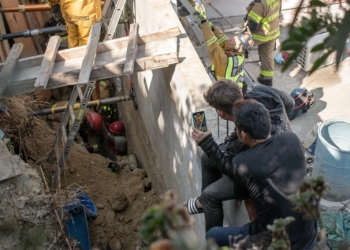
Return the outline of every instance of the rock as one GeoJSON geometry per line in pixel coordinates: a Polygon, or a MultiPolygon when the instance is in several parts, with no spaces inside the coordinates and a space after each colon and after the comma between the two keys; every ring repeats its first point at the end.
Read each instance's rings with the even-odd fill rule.
{"type": "Polygon", "coordinates": [[[143,169],[136,168],[136,169],[131,172],[132,175],[137,176],[142,180],[146,178],[147,174],[147,172],[143,169]]]}
{"type": "Polygon", "coordinates": [[[143,181],[144,192],[147,192],[151,190],[152,188],[152,182],[149,178],[145,178],[143,181]]]}
{"type": "Polygon", "coordinates": [[[108,211],[106,215],[106,222],[108,226],[113,226],[114,224],[115,217],[115,213],[112,211],[108,211]]]}
{"type": "Polygon", "coordinates": [[[96,226],[97,225],[101,225],[103,222],[104,218],[101,216],[97,216],[97,217],[94,221],[96,226]]]}
{"type": "Polygon", "coordinates": [[[112,203],[112,208],[115,212],[119,212],[124,210],[128,204],[128,200],[127,196],[123,193],[115,193],[117,194],[113,195],[111,205],[112,203]]]}
{"type": "Polygon", "coordinates": [[[122,249],[122,245],[120,240],[118,239],[114,239],[110,241],[109,242],[109,246],[111,250],[120,250],[122,249]]]}
{"type": "Polygon", "coordinates": [[[115,235],[114,232],[110,232],[109,234],[109,238],[112,239],[113,239],[115,235]]]}
{"type": "Polygon", "coordinates": [[[69,167],[69,171],[72,175],[75,171],[75,168],[73,167],[69,167]]]}
{"type": "Polygon", "coordinates": [[[91,160],[90,165],[95,166],[95,162],[91,160]]]}
{"type": "Polygon", "coordinates": [[[121,216],[119,219],[120,223],[121,222],[126,218],[123,216],[121,216]]]}
{"type": "Polygon", "coordinates": [[[133,231],[132,227],[129,225],[125,225],[123,229],[124,234],[128,236],[131,235],[131,234],[133,231]]]}
{"type": "Polygon", "coordinates": [[[104,209],[104,206],[101,204],[97,204],[96,202],[96,207],[99,209],[104,209]]]}

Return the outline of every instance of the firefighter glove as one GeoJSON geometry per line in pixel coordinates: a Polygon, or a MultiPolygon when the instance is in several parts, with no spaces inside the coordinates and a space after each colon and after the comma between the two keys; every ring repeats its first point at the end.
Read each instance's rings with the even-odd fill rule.
{"type": "Polygon", "coordinates": [[[205,9],[202,4],[200,4],[196,3],[194,9],[195,9],[195,13],[201,21],[202,20],[206,20],[206,14],[205,9]]]}

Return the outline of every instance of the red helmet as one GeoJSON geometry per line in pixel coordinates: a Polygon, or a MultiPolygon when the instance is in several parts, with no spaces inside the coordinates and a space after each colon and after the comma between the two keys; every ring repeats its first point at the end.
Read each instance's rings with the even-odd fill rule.
{"type": "Polygon", "coordinates": [[[113,134],[122,135],[124,132],[124,124],[122,122],[118,121],[115,121],[109,125],[109,129],[113,134]]]}
{"type": "Polygon", "coordinates": [[[86,116],[91,130],[95,131],[100,130],[102,124],[102,120],[101,115],[95,112],[91,111],[89,112],[88,112],[86,116]]]}

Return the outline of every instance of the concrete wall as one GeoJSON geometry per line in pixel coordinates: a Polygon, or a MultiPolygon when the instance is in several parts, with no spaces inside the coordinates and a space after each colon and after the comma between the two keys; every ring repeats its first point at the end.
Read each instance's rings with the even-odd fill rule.
{"type": "MultiPolygon", "coordinates": [[[[160,194],[166,190],[171,189],[175,190],[183,201],[200,193],[200,164],[198,156],[199,152],[197,146],[190,136],[191,128],[191,112],[203,109],[208,109],[202,98],[202,94],[207,88],[211,82],[191,43],[181,25],[170,0],[136,0],[134,10],[136,21],[140,25],[139,34],[149,33],[176,26],[180,27],[182,33],[178,40],[179,57],[185,58],[182,63],[161,69],[134,74],[132,80],[136,89],[139,105],[139,109],[135,111],[131,102],[121,103],[119,107],[123,120],[126,124],[128,144],[133,146],[129,151],[135,152],[140,161],[147,171],[160,194]]],[[[204,235],[203,220],[203,215],[198,215],[196,229],[199,235],[204,235]]],[[[124,93],[128,94],[128,79],[124,76],[124,93]]]]}
{"type": "MultiPolygon", "coordinates": [[[[169,189],[175,190],[183,201],[199,195],[201,186],[200,157],[201,151],[191,137],[191,130],[192,122],[191,113],[202,109],[206,112],[208,127],[212,129],[214,137],[219,142],[223,140],[226,135],[226,121],[220,121],[220,127],[217,123],[217,113],[205,103],[202,94],[211,83],[210,79],[192,44],[183,28],[175,11],[176,7],[176,1],[164,0],[135,0],[134,11],[136,22],[140,25],[139,34],[151,33],[159,30],[178,26],[182,33],[178,39],[178,52],[180,58],[184,58],[183,62],[166,68],[134,74],[132,80],[136,90],[139,107],[136,112],[131,101],[118,104],[122,121],[125,122],[130,154],[132,152],[137,155],[142,165],[148,172],[159,195],[169,189]],[[220,131],[218,135],[218,126],[220,131]]],[[[195,215],[197,233],[202,242],[204,242],[204,215],[195,215]]],[[[128,95],[129,78],[123,77],[123,93],[128,95]]],[[[119,37],[123,34],[123,27],[119,27],[119,37]]],[[[234,211],[231,203],[228,207],[230,211],[234,211]]],[[[233,221],[233,216],[228,216],[229,221],[233,221]]],[[[232,124],[230,128],[232,133],[232,124]]]]}

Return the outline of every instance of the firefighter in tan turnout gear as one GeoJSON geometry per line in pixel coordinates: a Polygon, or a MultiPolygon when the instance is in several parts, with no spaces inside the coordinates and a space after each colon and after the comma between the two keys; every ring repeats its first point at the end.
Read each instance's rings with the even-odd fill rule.
{"type": "Polygon", "coordinates": [[[91,26],[96,22],[100,21],[102,13],[101,8],[101,0],[52,0],[48,0],[48,2],[51,6],[51,11],[54,17],[58,17],[61,10],[62,15],[66,23],[66,27],[68,35],[68,44],[69,48],[85,45],[87,44],[91,26]]]}
{"type": "Polygon", "coordinates": [[[245,60],[244,50],[253,48],[253,40],[251,36],[248,32],[242,32],[233,36],[234,37],[229,38],[216,26],[206,20],[206,16],[204,8],[201,4],[195,3],[194,0],[189,0],[190,4],[194,7],[197,14],[201,22],[200,28],[201,28],[209,55],[212,62],[212,66],[211,70],[216,80],[224,79],[229,79],[237,83],[243,89],[244,60],[245,60]]]}
{"type": "Polygon", "coordinates": [[[258,78],[258,82],[264,85],[272,86],[273,82],[274,70],[274,61],[273,52],[275,47],[276,39],[280,36],[279,23],[279,16],[281,4],[281,0],[254,0],[247,9],[248,10],[247,25],[249,27],[254,39],[254,43],[258,46],[258,51],[261,62],[260,73],[258,78]]]}

